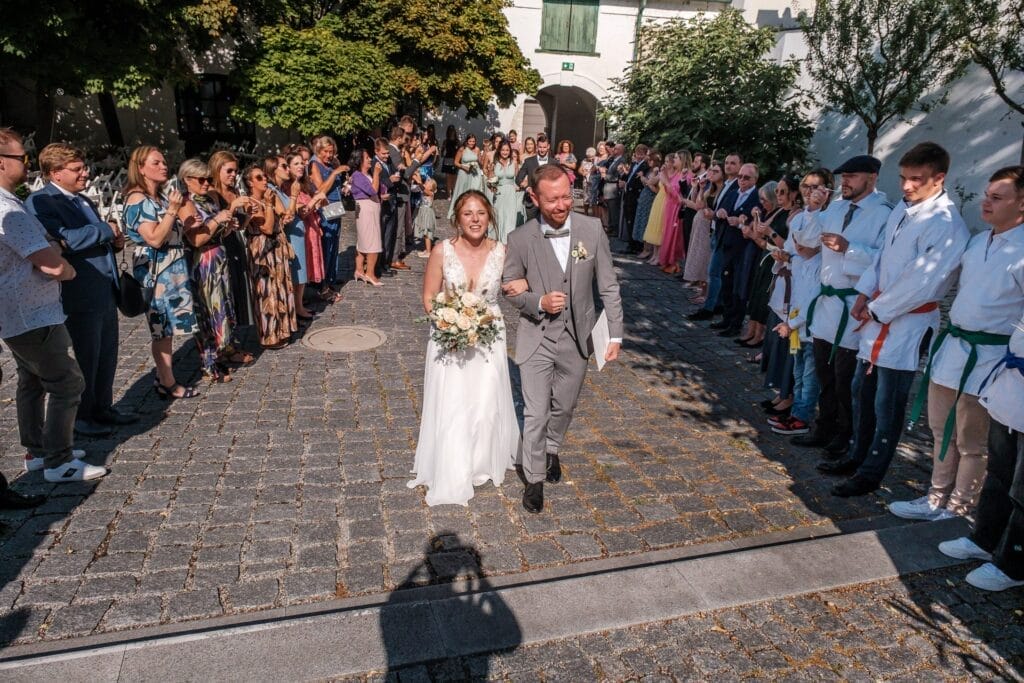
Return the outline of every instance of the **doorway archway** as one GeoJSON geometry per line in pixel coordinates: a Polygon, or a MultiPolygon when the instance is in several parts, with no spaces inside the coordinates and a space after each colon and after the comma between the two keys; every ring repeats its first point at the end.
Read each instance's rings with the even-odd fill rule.
{"type": "Polygon", "coordinates": [[[551,140],[553,151],[558,140],[569,139],[573,144],[577,158],[582,158],[586,148],[592,146],[599,140],[604,138],[605,130],[604,122],[598,119],[598,101],[596,97],[582,88],[576,86],[552,85],[541,89],[533,100],[527,100],[524,107],[523,128],[523,136],[535,136],[543,130],[551,140]]]}

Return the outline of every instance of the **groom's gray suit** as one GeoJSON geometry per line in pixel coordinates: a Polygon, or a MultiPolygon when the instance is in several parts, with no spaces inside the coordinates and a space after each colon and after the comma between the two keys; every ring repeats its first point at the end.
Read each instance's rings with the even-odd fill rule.
{"type": "Polygon", "coordinates": [[[557,454],[573,414],[586,372],[588,357],[593,350],[590,335],[596,320],[593,292],[595,283],[606,312],[611,338],[621,338],[623,333],[623,312],[617,280],[613,269],[608,242],[599,219],[572,213],[566,223],[570,230],[570,253],[582,244],[586,257],[568,255],[564,265],[557,258],[552,239],[545,238],[541,218],[529,221],[509,234],[502,282],[525,278],[529,284],[529,292],[507,298],[520,312],[514,360],[520,369],[522,390],[525,404],[522,461],[525,477],[529,483],[544,481],[546,474],[546,453],[557,454]],[[552,291],[566,292],[566,307],[556,315],[548,314],[540,308],[541,296],[552,291]]]}

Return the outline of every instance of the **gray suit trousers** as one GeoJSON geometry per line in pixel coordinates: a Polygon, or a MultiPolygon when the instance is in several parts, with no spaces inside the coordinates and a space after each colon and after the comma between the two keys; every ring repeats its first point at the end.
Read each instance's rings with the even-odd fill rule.
{"type": "Polygon", "coordinates": [[[568,329],[564,329],[557,340],[545,337],[531,357],[519,365],[524,406],[524,425],[522,451],[522,464],[526,480],[531,483],[543,481],[546,476],[546,453],[557,454],[569,425],[585,378],[588,360],[580,355],[568,329]]]}

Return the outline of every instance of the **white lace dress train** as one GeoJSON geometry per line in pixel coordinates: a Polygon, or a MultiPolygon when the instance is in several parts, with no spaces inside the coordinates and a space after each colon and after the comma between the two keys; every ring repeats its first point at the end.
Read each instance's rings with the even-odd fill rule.
{"type": "MultiPolygon", "coordinates": [[[[474,487],[491,480],[496,487],[503,482],[506,471],[513,466],[520,439],[520,432],[514,408],[508,364],[504,326],[490,348],[475,347],[464,351],[444,354],[432,338],[428,341],[425,368],[420,429],[413,471],[415,478],[407,484],[410,488],[420,485],[427,486],[426,501],[428,505],[453,504],[467,505],[474,494],[474,487]]],[[[471,290],[485,298],[497,311],[504,257],[504,246],[498,243],[489,255],[479,279],[471,290]]],[[[443,268],[445,284],[468,289],[465,271],[450,242],[446,240],[442,242],[444,253],[443,268]]]]}

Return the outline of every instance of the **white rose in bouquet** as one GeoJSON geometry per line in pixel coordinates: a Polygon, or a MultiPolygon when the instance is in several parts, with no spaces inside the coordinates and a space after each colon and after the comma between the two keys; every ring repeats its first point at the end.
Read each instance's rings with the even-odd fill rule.
{"type": "Polygon", "coordinates": [[[444,304],[446,301],[446,294],[442,291],[435,294],[434,301],[439,304],[444,304]]]}
{"type": "Polygon", "coordinates": [[[461,294],[461,303],[463,307],[477,307],[481,302],[481,298],[475,293],[467,291],[461,294]]]}
{"type": "Polygon", "coordinates": [[[456,323],[460,315],[453,309],[449,308],[446,308],[440,311],[439,315],[442,320],[448,323],[456,323]]]}
{"type": "Polygon", "coordinates": [[[465,331],[471,329],[473,325],[473,321],[468,316],[464,315],[459,315],[456,320],[456,324],[459,329],[465,331]]]}

